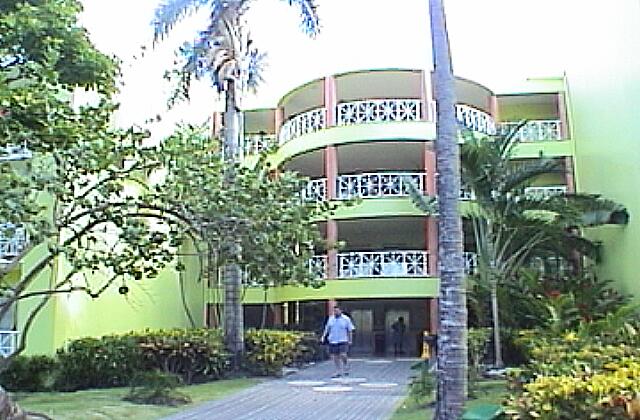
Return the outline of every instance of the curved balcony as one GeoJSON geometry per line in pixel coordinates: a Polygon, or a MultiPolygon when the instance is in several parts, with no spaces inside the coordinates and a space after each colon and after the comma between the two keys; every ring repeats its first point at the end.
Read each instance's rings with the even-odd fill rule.
{"type": "MultiPolygon", "coordinates": [[[[422,172],[399,172],[395,173],[385,172],[338,176],[336,183],[336,199],[341,200],[346,200],[356,198],[388,198],[409,196],[407,183],[412,182],[419,190],[423,191],[426,180],[426,173],[422,172]]],[[[303,199],[311,201],[323,201],[327,200],[327,178],[320,178],[309,181],[306,188],[302,191],[303,199]]]]}
{"type": "MultiPolygon", "coordinates": [[[[375,123],[421,121],[423,114],[421,101],[417,99],[372,99],[356,101],[344,102],[336,105],[336,126],[343,126],[375,123]]],[[[323,106],[296,115],[285,121],[280,128],[278,139],[280,145],[308,133],[312,133],[326,128],[326,110],[323,106]]],[[[496,133],[496,126],[491,116],[485,112],[473,107],[463,104],[456,104],[456,118],[461,126],[473,131],[491,135],[496,133]]]]}
{"type": "MultiPolygon", "coordinates": [[[[515,139],[522,142],[553,141],[562,140],[562,124],[560,120],[532,120],[523,125],[514,135],[515,139]]],[[[517,128],[522,123],[516,122],[505,122],[499,124],[500,133],[504,135],[508,134],[517,128]]]]}
{"type": "Polygon", "coordinates": [[[28,242],[28,237],[25,227],[17,226],[7,223],[5,224],[0,224],[0,264],[4,264],[19,256],[26,247],[28,242]]]}

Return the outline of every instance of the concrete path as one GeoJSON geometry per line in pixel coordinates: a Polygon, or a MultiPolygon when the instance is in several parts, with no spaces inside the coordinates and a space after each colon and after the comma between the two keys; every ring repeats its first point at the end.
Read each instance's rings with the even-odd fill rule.
{"type": "Polygon", "coordinates": [[[410,367],[419,359],[351,359],[350,376],[337,380],[332,380],[333,366],[330,362],[316,364],[280,379],[269,380],[230,396],[204,404],[187,411],[168,417],[167,420],[225,419],[234,420],[301,420],[305,419],[320,420],[369,420],[388,419],[405,395],[411,372],[410,367]]]}

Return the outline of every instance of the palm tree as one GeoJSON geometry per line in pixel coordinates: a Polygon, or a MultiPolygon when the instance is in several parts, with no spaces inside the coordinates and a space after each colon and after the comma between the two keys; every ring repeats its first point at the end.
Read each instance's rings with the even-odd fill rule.
{"type": "Polygon", "coordinates": [[[463,284],[462,225],[458,209],[458,202],[460,187],[459,152],[457,141],[458,129],[454,109],[456,101],[451,60],[444,8],[442,0],[430,0],[431,31],[434,67],[434,85],[437,108],[436,164],[438,176],[439,234],[438,239],[440,288],[439,311],[438,350],[437,358],[438,376],[436,419],[441,420],[457,419],[461,417],[466,397],[467,363],[467,344],[466,335],[467,315],[464,282],[463,284]]]}
{"type": "Polygon", "coordinates": [[[468,215],[472,223],[478,258],[478,276],[482,284],[488,285],[490,290],[494,337],[495,367],[503,367],[501,347],[497,290],[500,284],[511,278],[536,255],[558,255],[570,259],[576,254],[597,258],[599,245],[579,235],[579,228],[626,220],[624,207],[594,195],[580,194],[546,196],[525,194],[525,189],[540,175],[560,171],[558,163],[551,159],[540,158],[522,162],[513,162],[513,152],[517,142],[515,134],[522,124],[507,135],[479,139],[468,136],[461,148],[462,178],[465,184],[474,191],[477,208],[468,215]]]}
{"type": "MultiPolygon", "coordinates": [[[[235,174],[234,166],[239,156],[240,147],[239,96],[242,92],[255,89],[261,80],[260,74],[264,57],[254,46],[248,31],[245,15],[253,0],[167,0],[156,9],[154,22],[154,41],[162,40],[178,21],[202,7],[208,7],[210,12],[207,28],[199,32],[198,40],[182,47],[181,51],[187,62],[178,70],[180,94],[188,99],[188,93],[192,79],[208,78],[219,93],[225,95],[223,150],[228,169],[225,175],[225,182],[230,183],[234,182],[235,174]]],[[[243,315],[241,298],[242,278],[240,268],[235,262],[240,256],[242,250],[234,233],[237,223],[242,221],[229,220],[226,246],[231,257],[223,270],[225,297],[224,311],[225,343],[237,363],[244,350],[243,327],[243,315]]],[[[291,5],[296,5],[300,7],[303,31],[313,37],[319,31],[319,23],[314,0],[285,0],[291,5]]]]}

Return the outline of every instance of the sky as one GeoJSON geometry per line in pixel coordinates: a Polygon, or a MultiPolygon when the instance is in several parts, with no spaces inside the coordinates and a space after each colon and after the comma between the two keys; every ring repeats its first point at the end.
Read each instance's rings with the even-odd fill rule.
{"type": "MultiPolygon", "coordinates": [[[[263,76],[265,80],[257,95],[248,95],[241,104],[244,109],[271,107],[290,90],[313,79],[346,71],[380,68],[431,69],[431,56],[427,0],[317,0],[321,23],[321,32],[316,39],[310,39],[300,32],[298,10],[281,0],[256,0],[247,16],[253,39],[260,50],[267,53],[267,67],[263,76]]],[[[454,71],[458,75],[481,83],[497,91],[504,91],[530,77],[561,76],[563,71],[562,29],[566,29],[563,10],[580,0],[445,0],[454,71]]],[[[118,99],[122,105],[116,123],[123,126],[138,124],[156,115],[163,115],[163,120],[152,127],[154,135],[164,136],[170,133],[176,121],[202,122],[216,109],[222,109],[216,94],[205,82],[196,85],[190,102],[182,104],[170,112],[165,111],[170,88],[161,76],[173,66],[174,52],[182,42],[192,40],[206,22],[206,13],[200,13],[190,17],[175,28],[167,39],[153,46],[151,21],[159,0],[82,0],[84,7],[81,22],[98,48],[123,60],[123,85],[118,99]],[[147,48],[143,58],[140,54],[142,45],[147,48]]]]}

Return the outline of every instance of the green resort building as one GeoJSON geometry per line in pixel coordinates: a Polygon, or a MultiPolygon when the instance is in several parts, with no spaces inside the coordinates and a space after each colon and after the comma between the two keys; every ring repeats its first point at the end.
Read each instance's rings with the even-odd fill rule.
{"type": "MultiPolygon", "coordinates": [[[[404,346],[408,354],[418,354],[422,331],[436,331],[438,284],[437,220],[419,211],[410,200],[405,182],[409,178],[426,194],[435,195],[435,107],[430,69],[369,69],[331,75],[311,81],[283,94],[271,109],[247,110],[244,114],[244,156],[249,159],[269,143],[278,145],[273,161],[281,168],[296,171],[310,179],[304,194],[305,199],[341,201],[360,197],[359,205],[340,208],[332,218],[318,222],[322,233],[329,242],[345,241],[345,247],[314,256],[308,267],[327,281],[321,289],[288,286],[265,291],[248,287],[244,297],[246,326],[258,326],[265,301],[269,306],[268,326],[292,325],[309,330],[320,330],[325,317],[336,303],[345,308],[358,327],[353,350],[365,354],[387,354],[392,351],[391,324],[402,316],[407,324],[404,346]]],[[[629,225],[598,228],[584,233],[604,242],[602,276],[614,279],[623,291],[639,296],[635,259],[640,249],[640,223],[635,216],[640,210],[640,199],[632,184],[640,176],[639,119],[634,111],[640,106],[640,49],[639,2],[623,1],[634,13],[625,13],[625,8],[601,8],[583,4],[583,18],[563,43],[567,53],[566,73],[553,77],[525,80],[520,86],[498,91],[472,80],[456,77],[456,116],[461,127],[480,134],[493,134],[525,119],[529,121],[518,133],[522,141],[515,156],[519,161],[543,156],[556,159],[564,170],[542,178],[529,190],[533,194],[553,194],[576,191],[600,194],[625,205],[631,216],[629,225]],[[609,22],[606,33],[591,30],[606,18],[609,22]]],[[[125,299],[115,287],[95,301],[80,293],[54,296],[30,329],[27,353],[51,353],[71,338],[141,329],[190,325],[179,293],[183,286],[187,305],[198,326],[217,326],[222,294],[214,282],[207,284],[193,281],[199,271],[197,257],[185,255],[186,272],[165,271],[156,279],[136,283],[125,299]]],[[[16,276],[35,260],[39,247],[27,248],[28,238],[18,229],[13,237],[0,239],[0,263],[13,266],[16,276]]],[[[0,353],[10,353],[24,325],[26,311],[33,303],[25,300],[1,323],[0,353]]],[[[476,268],[472,231],[465,229],[465,262],[468,273],[476,268]]],[[[36,281],[47,284],[65,271],[61,263],[36,281]]],[[[473,201],[472,191],[460,190],[461,210],[473,201]]],[[[15,158],[28,158],[25,149],[11,150],[15,158]]],[[[549,269],[550,261],[539,261],[540,270],[549,269]]]]}

